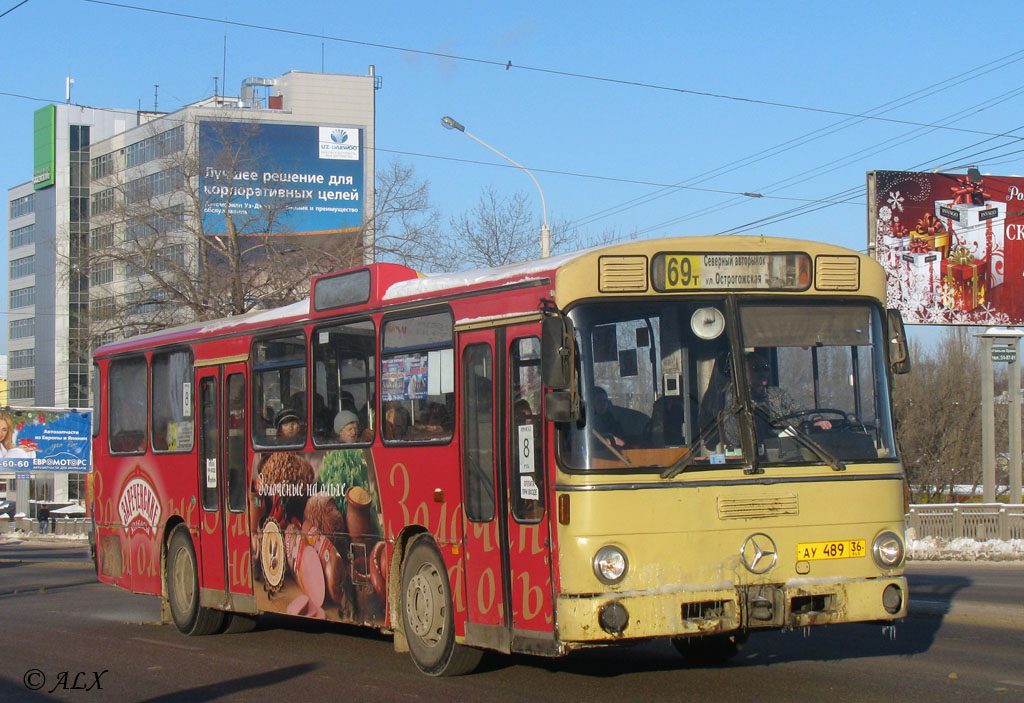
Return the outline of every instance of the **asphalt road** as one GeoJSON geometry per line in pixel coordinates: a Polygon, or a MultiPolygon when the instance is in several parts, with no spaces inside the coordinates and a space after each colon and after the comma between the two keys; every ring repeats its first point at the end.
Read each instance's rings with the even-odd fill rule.
{"type": "Polygon", "coordinates": [[[940,701],[963,697],[975,702],[1024,700],[1024,563],[911,563],[912,616],[891,632],[874,625],[848,625],[802,631],[763,633],[753,636],[744,651],[725,667],[691,665],[664,642],[582,652],[555,660],[532,657],[488,655],[477,674],[439,681],[418,674],[407,656],[394,653],[389,637],[357,628],[265,617],[253,633],[187,638],[159,622],[159,599],[128,593],[96,582],[84,547],[35,542],[0,546],[0,701],[112,700],[123,701],[445,701],[635,701],[880,701],[940,701]]]}

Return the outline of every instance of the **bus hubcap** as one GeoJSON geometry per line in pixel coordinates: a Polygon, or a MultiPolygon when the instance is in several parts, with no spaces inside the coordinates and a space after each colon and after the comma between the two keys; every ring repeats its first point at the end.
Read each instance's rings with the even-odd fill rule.
{"type": "Polygon", "coordinates": [[[429,565],[424,565],[410,580],[407,593],[406,610],[409,623],[415,635],[427,643],[433,644],[440,640],[443,627],[444,608],[442,604],[444,600],[443,590],[437,572],[429,565]]]}

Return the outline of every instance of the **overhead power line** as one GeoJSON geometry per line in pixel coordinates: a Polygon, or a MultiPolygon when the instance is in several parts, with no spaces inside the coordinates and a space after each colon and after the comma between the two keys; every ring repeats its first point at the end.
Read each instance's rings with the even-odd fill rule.
{"type": "MultiPolygon", "coordinates": [[[[886,151],[894,146],[900,145],[921,137],[934,130],[920,128],[916,128],[903,135],[897,136],[830,161],[826,163],[764,186],[758,187],[757,191],[763,193],[768,197],[776,197],[769,194],[835,171],[854,162],[886,151]]],[[[685,221],[691,221],[708,214],[717,214],[742,202],[743,198],[732,198],[723,202],[712,204],[700,210],[646,227],[639,233],[646,234],[685,221]]],[[[943,121],[962,118],[966,115],[974,114],[995,104],[1024,93],[1024,87],[1018,87],[1000,96],[984,101],[978,105],[967,107],[944,118],[943,121]]],[[[991,141],[999,137],[992,137],[932,159],[924,163],[932,170],[939,168],[949,168],[948,163],[937,167],[933,165],[940,160],[991,141]]],[[[846,197],[836,194],[822,199],[822,203],[833,204],[848,203],[850,200],[836,199],[846,197]]],[[[957,157],[961,160],[980,155],[990,150],[985,150],[957,157]]],[[[1000,149],[1016,141],[1011,140],[990,149],[1000,149]]],[[[1011,132],[1024,128],[1024,124],[1007,131],[1011,132]]],[[[743,224],[746,228],[759,222],[743,224]]],[[[858,186],[855,190],[860,190],[863,186],[858,186]]],[[[920,165],[911,168],[919,168],[924,165],[920,165]]]]}
{"type": "Polygon", "coordinates": [[[26,4],[29,0],[22,0],[22,1],[0,14],[0,19],[22,6],[26,4]]]}
{"type": "Polygon", "coordinates": [[[496,67],[506,70],[514,69],[583,80],[697,96],[816,113],[922,127],[935,127],[952,131],[990,136],[992,133],[980,130],[943,126],[866,114],[829,109],[685,88],[542,67],[517,64],[510,60],[496,60],[479,58],[326,35],[320,33],[286,29],[250,23],[138,6],[106,0],[84,0],[90,3],[217,24],[310,38],[322,41],[328,40],[336,42],[435,57],[496,67]]]}
{"type": "MultiPolygon", "coordinates": [[[[847,118],[812,131],[720,166],[706,171],[673,184],[679,186],[693,183],[706,178],[720,176],[789,151],[848,128],[865,120],[847,118]]],[[[909,105],[922,99],[953,88],[966,82],[1024,60],[1024,50],[1019,50],[942,80],[898,98],[889,101],[867,111],[871,113],[882,111],[886,112],[909,105]]],[[[582,226],[666,196],[678,190],[674,187],[667,187],[645,195],[636,197],[616,205],[609,206],[595,213],[581,217],[571,224],[582,226]]],[[[942,120],[946,123],[958,114],[966,113],[973,114],[992,105],[982,104],[966,109],[942,120]]],[[[1010,97],[1016,97],[1018,92],[1010,91],[1010,97]]],[[[880,142],[884,144],[900,137],[880,142]]],[[[757,188],[757,192],[764,192],[764,188],[757,188]]]]}

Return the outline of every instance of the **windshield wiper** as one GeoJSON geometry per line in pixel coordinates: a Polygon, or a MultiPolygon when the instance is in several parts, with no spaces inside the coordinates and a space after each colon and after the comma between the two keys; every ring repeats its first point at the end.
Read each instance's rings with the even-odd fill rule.
{"type": "Polygon", "coordinates": [[[693,460],[696,455],[697,448],[711,435],[713,431],[718,429],[727,415],[737,415],[740,411],[742,406],[735,402],[734,404],[717,415],[714,420],[707,424],[673,464],[663,470],[660,476],[664,479],[673,478],[693,465],[693,460]]]}
{"type": "MultiPolygon", "coordinates": [[[[807,433],[794,424],[786,424],[783,431],[787,433],[802,446],[807,448],[820,459],[829,465],[835,471],[846,471],[846,465],[834,456],[807,433]]],[[[761,406],[754,406],[754,413],[763,419],[772,427],[779,427],[761,406]]]]}

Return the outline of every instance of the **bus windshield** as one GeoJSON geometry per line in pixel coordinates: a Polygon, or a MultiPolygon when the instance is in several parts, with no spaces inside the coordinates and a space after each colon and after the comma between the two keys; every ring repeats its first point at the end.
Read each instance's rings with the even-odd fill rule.
{"type": "Polygon", "coordinates": [[[584,304],[571,310],[579,353],[582,416],[579,422],[559,424],[559,460],[568,470],[650,470],[676,466],[688,471],[753,466],[827,464],[838,470],[853,462],[896,460],[883,343],[883,321],[878,307],[867,303],[812,300],[730,299],[723,298],[683,301],[631,302],[584,304]]]}

